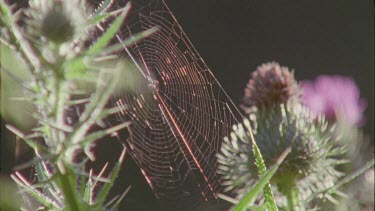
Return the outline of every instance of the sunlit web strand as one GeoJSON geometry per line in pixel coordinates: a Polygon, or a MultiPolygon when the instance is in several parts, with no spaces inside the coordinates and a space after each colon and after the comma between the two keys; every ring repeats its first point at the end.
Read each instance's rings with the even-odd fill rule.
{"type": "Polygon", "coordinates": [[[191,200],[204,199],[205,201],[216,198],[216,194],[221,188],[221,184],[216,172],[217,165],[216,154],[219,150],[222,138],[228,136],[233,124],[237,122],[235,115],[239,113],[223,89],[192,45],[169,9],[163,1],[153,1],[144,7],[133,7],[133,11],[118,36],[119,42],[136,33],[150,28],[154,26],[161,26],[159,31],[127,49],[129,55],[139,68],[128,74],[135,81],[132,90],[124,90],[123,94],[113,102],[117,104],[125,104],[129,105],[130,110],[118,116],[117,121],[133,120],[133,125],[130,129],[131,135],[127,142],[132,156],[139,166],[157,197],[167,200],[191,200]]]}

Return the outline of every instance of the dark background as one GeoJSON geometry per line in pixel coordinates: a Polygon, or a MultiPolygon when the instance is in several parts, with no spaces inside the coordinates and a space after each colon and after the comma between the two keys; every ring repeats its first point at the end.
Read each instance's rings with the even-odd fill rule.
{"type": "Polygon", "coordinates": [[[238,104],[243,94],[243,90],[252,72],[259,65],[265,62],[274,61],[295,70],[295,76],[297,80],[311,80],[322,73],[330,75],[337,74],[352,77],[360,88],[361,96],[367,99],[368,107],[365,114],[367,118],[366,132],[370,134],[372,141],[374,136],[374,2],[369,0],[354,1],[350,0],[339,0],[327,1],[323,0],[305,1],[292,0],[272,1],[240,0],[232,1],[204,0],[181,1],[165,0],[168,6],[201,56],[235,103],[238,104]]]}
{"type": "MultiPolygon", "coordinates": [[[[167,4],[195,47],[234,102],[238,104],[243,94],[243,90],[252,72],[260,64],[270,61],[275,61],[294,70],[297,80],[312,79],[321,74],[338,74],[352,77],[360,87],[361,96],[367,99],[368,107],[366,111],[367,123],[365,127],[365,131],[373,142],[374,138],[374,1],[366,0],[357,1],[349,0],[326,0],[303,1],[293,0],[271,1],[239,0],[235,1],[195,0],[186,1],[166,0],[167,4]]],[[[138,209],[142,210],[151,209],[156,206],[156,202],[150,189],[133,161],[128,157],[121,172],[120,184],[116,187],[122,191],[129,185],[133,186],[125,201],[126,207],[132,210],[138,209]]],[[[2,169],[7,175],[10,170],[3,167],[10,165],[9,157],[2,146],[2,169]]],[[[117,158],[119,154],[109,151],[104,151],[97,156],[103,156],[104,162],[109,155],[117,158]]],[[[2,123],[2,132],[6,129],[2,123]]]]}

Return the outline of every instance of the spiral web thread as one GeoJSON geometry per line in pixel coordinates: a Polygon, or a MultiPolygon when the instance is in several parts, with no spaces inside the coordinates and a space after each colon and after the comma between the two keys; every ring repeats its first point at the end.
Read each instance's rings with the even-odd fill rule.
{"type": "Polygon", "coordinates": [[[157,197],[168,201],[191,198],[196,202],[198,198],[206,201],[217,198],[216,193],[221,190],[221,183],[216,173],[217,164],[216,155],[220,148],[223,137],[228,136],[232,127],[237,121],[236,116],[239,112],[190,42],[186,35],[167,6],[164,1],[155,0],[145,6],[133,5],[132,12],[117,37],[120,42],[130,36],[155,26],[160,26],[159,31],[134,45],[125,49],[128,57],[132,59],[137,67],[130,75],[133,85],[131,90],[125,91],[113,102],[118,105],[127,105],[130,109],[118,115],[116,121],[125,121],[130,119],[134,122],[128,133],[127,145],[130,149],[130,153],[139,166],[147,181],[157,197]]]}

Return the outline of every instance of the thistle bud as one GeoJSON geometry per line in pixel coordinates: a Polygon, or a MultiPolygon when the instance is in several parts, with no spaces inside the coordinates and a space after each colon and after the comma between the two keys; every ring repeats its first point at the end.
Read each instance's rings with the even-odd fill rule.
{"type": "Polygon", "coordinates": [[[61,11],[57,10],[55,11],[51,10],[46,14],[42,21],[41,26],[41,34],[51,41],[58,43],[62,43],[69,40],[73,37],[74,32],[74,28],[68,17],[61,11]]]}
{"type": "Polygon", "coordinates": [[[219,168],[218,173],[222,175],[228,190],[234,189],[238,195],[247,193],[259,178],[258,171],[253,154],[253,145],[248,135],[251,130],[267,167],[272,166],[281,154],[290,147],[291,151],[280,166],[270,182],[277,187],[274,194],[279,203],[284,204],[286,192],[298,187],[300,200],[305,200],[325,189],[333,186],[337,180],[342,174],[335,169],[338,164],[343,163],[339,157],[345,152],[337,144],[336,136],[334,132],[335,124],[328,124],[322,115],[317,115],[301,104],[299,96],[300,91],[292,73],[285,67],[281,67],[276,63],[268,63],[261,66],[253,73],[253,77],[248,84],[245,90],[245,95],[242,106],[249,116],[240,124],[234,125],[230,137],[225,137],[221,149],[222,153],[218,155],[219,168]]]}
{"type": "Polygon", "coordinates": [[[287,67],[281,67],[278,63],[274,62],[270,62],[262,65],[257,68],[257,70],[252,73],[252,77],[248,83],[245,89],[245,93],[243,98],[241,107],[246,113],[250,113],[251,107],[264,108],[271,107],[281,103],[285,103],[290,100],[295,100],[299,98],[300,93],[297,82],[295,81],[293,73],[289,71],[287,67]]]}
{"type": "Polygon", "coordinates": [[[233,125],[233,131],[230,137],[226,137],[222,145],[222,155],[218,155],[219,169],[219,173],[222,174],[227,186],[227,190],[236,189],[238,193],[246,193],[258,178],[257,169],[252,151],[253,146],[248,136],[248,131],[252,130],[257,144],[261,152],[266,165],[268,167],[274,164],[278,157],[287,147],[291,146],[291,151],[279,168],[277,172],[271,180],[272,184],[277,185],[279,194],[274,195],[281,196],[285,189],[292,185],[298,187],[300,192],[300,198],[303,200],[324,189],[333,186],[334,183],[342,174],[334,169],[342,161],[336,157],[344,152],[341,149],[336,147],[336,140],[333,139],[333,128],[329,127],[324,118],[320,116],[317,117],[306,108],[300,104],[289,104],[281,104],[271,110],[261,110],[250,115],[249,119],[245,119],[243,124],[233,125]]]}
{"type": "Polygon", "coordinates": [[[83,30],[80,29],[84,28],[84,24],[85,20],[81,6],[77,0],[70,1],[44,0],[36,0],[30,2],[30,8],[25,12],[29,17],[28,26],[28,30],[29,34],[36,38],[40,37],[44,38],[49,41],[59,44],[70,41],[78,34],[83,30]]]}

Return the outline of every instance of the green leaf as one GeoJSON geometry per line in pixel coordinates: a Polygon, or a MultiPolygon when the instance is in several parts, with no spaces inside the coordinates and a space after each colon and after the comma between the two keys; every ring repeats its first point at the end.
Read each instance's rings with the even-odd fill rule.
{"type": "Polygon", "coordinates": [[[115,35],[120,28],[126,16],[129,12],[131,7],[130,4],[131,3],[128,3],[121,14],[107,30],[91,47],[86,53],[87,53],[87,55],[99,54],[102,49],[106,46],[115,35]]]}
{"type": "Polygon", "coordinates": [[[0,23],[1,23],[0,25],[5,26],[9,28],[11,28],[13,16],[12,18],[11,8],[4,2],[6,1],[0,1],[0,23]]]}
{"type": "Polygon", "coordinates": [[[80,197],[84,199],[85,195],[86,187],[86,176],[84,175],[77,175],[77,179],[79,186],[80,184],[79,191],[80,197]]]}
{"type": "Polygon", "coordinates": [[[61,210],[62,208],[56,203],[51,199],[44,194],[28,182],[19,172],[15,172],[15,173],[11,175],[12,179],[29,194],[43,205],[50,210],[61,210]]]}
{"type": "MultiPolygon", "coordinates": [[[[103,110],[104,107],[114,90],[119,78],[114,76],[112,82],[105,86],[101,83],[97,82],[97,88],[95,93],[91,100],[90,104],[88,104],[84,112],[80,117],[80,121],[75,130],[71,135],[67,137],[68,142],[77,143],[82,143],[82,140],[86,134],[89,128],[96,122],[100,120],[98,118],[103,110]]],[[[98,76],[102,79],[105,77],[104,73],[98,76]]],[[[113,71],[120,71],[116,67],[113,71]]]]}
{"type": "MultiPolygon", "coordinates": [[[[220,194],[219,192],[218,197],[224,200],[233,204],[238,204],[239,202],[238,200],[230,197],[226,195],[222,194],[220,194]]],[[[267,209],[266,204],[264,204],[258,207],[254,206],[247,206],[248,209],[255,211],[263,211],[267,209]]]]}
{"type": "Polygon", "coordinates": [[[113,15],[109,13],[103,13],[105,14],[100,14],[96,15],[92,18],[89,21],[90,24],[95,26],[96,25],[103,21],[107,18],[113,15]]]}
{"type": "Polygon", "coordinates": [[[104,130],[102,130],[92,133],[85,137],[85,138],[82,143],[82,146],[85,147],[89,145],[91,143],[97,140],[106,136],[122,129],[128,127],[131,123],[129,120],[128,122],[124,122],[120,124],[104,130]]]}
{"type": "MultiPolygon", "coordinates": [[[[234,211],[243,211],[247,209],[248,205],[254,201],[259,193],[260,193],[265,186],[268,185],[269,181],[276,172],[278,168],[285,158],[290,152],[292,148],[288,148],[288,149],[284,151],[277,161],[265,174],[261,175],[260,179],[259,180],[254,186],[252,190],[241,200],[233,210],[234,211]]],[[[274,209],[276,208],[271,208],[274,209]]]]}
{"type": "MultiPolygon", "coordinates": [[[[268,181],[267,183],[263,188],[264,195],[268,209],[271,211],[276,211],[277,209],[278,211],[277,206],[272,193],[270,184],[268,181]]],[[[253,152],[254,154],[259,175],[263,175],[267,170],[264,162],[261,155],[259,148],[255,145],[253,145],[253,152]]]]}
{"type": "Polygon", "coordinates": [[[129,47],[134,44],[143,39],[153,34],[159,30],[159,28],[160,27],[156,26],[154,27],[153,27],[144,31],[137,33],[133,35],[129,38],[123,41],[119,40],[120,42],[120,43],[107,47],[109,48],[104,49],[104,54],[110,54],[114,52],[122,50],[125,48],[129,47]]]}
{"type": "MultiPolygon", "coordinates": [[[[257,145],[253,135],[251,131],[248,131],[248,136],[252,142],[253,147],[252,145],[253,153],[255,158],[255,162],[258,170],[258,174],[261,176],[262,175],[267,171],[265,163],[263,159],[260,151],[257,145]]],[[[273,211],[277,211],[278,209],[274,198],[271,189],[271,187],[268,181],[267,180],[267,184],[263,186],[264,190],[263,189],[264,195],[268,209],[268,210],[273,211]]],[[[251,128],[251,126],[249,124],[247,128],[251,128]]]]}
{"type": "Polygon", "coordinates": [[[36,174],[40,186],[43,187],[43,192],[48,195],[48,197],[52,199],[55,203],[62,204],[61,199],[58,188],[55,183],[52,182],[52,179],[53,175],[49,171],[41,159],[37,156],[34,160],[36,174]]]}
{"type": "Polygon", "coordinates": [[[65,68],[65,72],[64,75],[66,79],[71,80],[69,79],[83,78],[84,75],[85,77],[87,70],[87,66],[84,61],[84,57],[78,57],[71,61],[67,61],[64,70],[65,68]]]}
{"type": "Polygon", "coordinates": [[[94,207],[97,208],[99,208],[103,206],[106,199],[112,186],[113,186],[114,182],[118,175],[122,164],[124,160],[126,153],[126,148],[125,148],[120,156],[120,157],[117,163],[111,173],[109,177],[110,181],[109,183],[105,183],[100,191],[97,196],[97,201],[94,207]]]}
{"type": "Polygon", "coordinates": [[[112,3],[113,5],[113,0],[104,0],[106,1],[102,1],[98,7],[96,8],[94,13],[92,14],[95,16],[99,15],[105,12],[111,5],[112,3]]]}
{"type": "Polygon", "coordinates": [[[92,171],[90,171],[90,174],[87,180],[86,185],[84,189],[84,194],[83,196],[85,201],[90,203],[92,201],[93,197],[93,187],[92,189],[93,185],[93,180],[91,174],[92,176],[92,171]]]}

